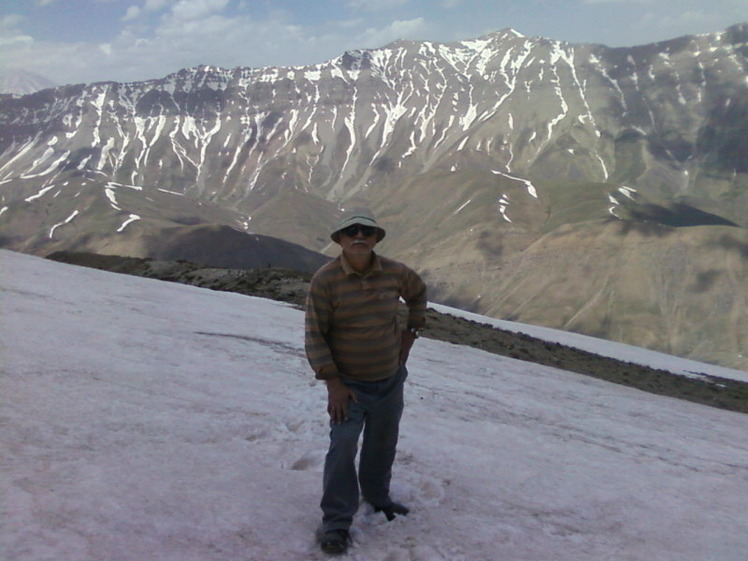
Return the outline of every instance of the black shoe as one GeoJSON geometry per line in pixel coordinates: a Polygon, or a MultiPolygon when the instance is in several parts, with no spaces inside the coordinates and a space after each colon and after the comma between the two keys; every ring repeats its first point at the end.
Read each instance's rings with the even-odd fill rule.
{"type": "Polygon", "coordinates": [[[343,554],[347,550],[350,540],[349,530],[341,529],[325,532],[320,539],[320,547],[323,552],[329,554],[343,554]]]}
{"type": "Polygon", "coordinates": [[[384,506],[374,506],[374,512],[383,512],[385,515],[388,521],[393,521],[398,514],[404,516],[409,513],[409,509],[403,505],[396,503],[391,503],[390,505],[384,506]]]}

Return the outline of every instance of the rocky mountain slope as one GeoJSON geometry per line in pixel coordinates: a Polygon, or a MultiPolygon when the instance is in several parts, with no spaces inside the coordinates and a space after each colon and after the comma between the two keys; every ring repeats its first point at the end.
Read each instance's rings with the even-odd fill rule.
{"type": "Polygon", "coordinates": [[[425,274],[435,299],[494,316],[574,330],[738,368],[748,368],[743,351],[748,335],[748,157],[748,25],[740,24],[718,33],[623,49],[564,43],[505,30],[478,39],[453,43],[397,42],[380,49],[350,52],[318,66],[286,68],[189,68],[160,80],[128,84],[106,83],[61,87],[18,98],[0,98],[0,245],[42,255],[62,248],[151,258],[169,235],[187,236],[223,225],[230,236],[258,234],[280,238],[318,252],[330,252],[328,230],[342,210],[365,205],[375,211],[388,232],[381,252],[408,262],[425,274]]]}

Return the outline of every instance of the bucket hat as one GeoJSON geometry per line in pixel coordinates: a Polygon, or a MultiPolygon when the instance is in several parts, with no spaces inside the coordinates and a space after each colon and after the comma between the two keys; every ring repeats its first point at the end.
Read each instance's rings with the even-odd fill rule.
{"type": "Polygon", "coordinates": [[[377,243],[385,237],[386,231],[380,227],[372,216],[366,213],[359,213],[354,215],[348,216],[342,219],[331,233],[331,239],[336,242],[339,242],[340,236],[340,231],[348,227],[356,224],[360,225],[373,227],[377,229],[377,243]]]}

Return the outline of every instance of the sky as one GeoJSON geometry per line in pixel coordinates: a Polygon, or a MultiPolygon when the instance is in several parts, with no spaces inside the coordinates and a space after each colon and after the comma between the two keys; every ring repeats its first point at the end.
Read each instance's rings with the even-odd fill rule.
{"type": "Polygon", "coordinates": [[[350,50],[381,47],[397,39],[425,40],[441,42],[470,39],[510,27],[528,36],[539,36],[576,43],[600,43],[613,47],[638,45],[690,34],[718,32],[733,24],[748,20],[748,0],[314,0],[93,0],[4,0],[0,5],[0,74],[15,69],[36,73],[58,84],[105,81],[124,82],[160,78],[184,68],[204,64],[229,68],[239,67],[296,66],[322,63],[350,50]]]}
{"type": "MultiPolygon", "coordinates": [[[[80,561],[202,561],[323,560],[316,544],[323,459],[328,443],[324,384],[315,381],[303,353],[303,312],[280,302],[66,265],[0,249],[0,340],[3,346],[0,396],[3,523],[0,527],[0,557],[5,561],[75,560],[80,561]]],[[[606,558],[633,561],[744,561],[748,543],[748,416],[655,395],[576,374],[421,337],[409,357],[405,409],[392,486],[393,498],[411,507],[411,513],[392,522],[364,506],[354,520],[349,561],[599,561],[606,558]]]]}

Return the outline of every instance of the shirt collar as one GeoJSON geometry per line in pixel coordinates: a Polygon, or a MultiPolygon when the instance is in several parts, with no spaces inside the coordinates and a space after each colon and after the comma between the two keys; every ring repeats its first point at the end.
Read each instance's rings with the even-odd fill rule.
{"type": "Polygon", "coordinates": [[[347,276],[356,275],[365,278],[374,273],[381,272],[382,270],[382,265],[379,256],[372,250],[372,259],[370,268],[365,273],[361,274],[353,269],[343,253],[341,251],[340,257],[341,265],[344,271],[347,276]]]}

